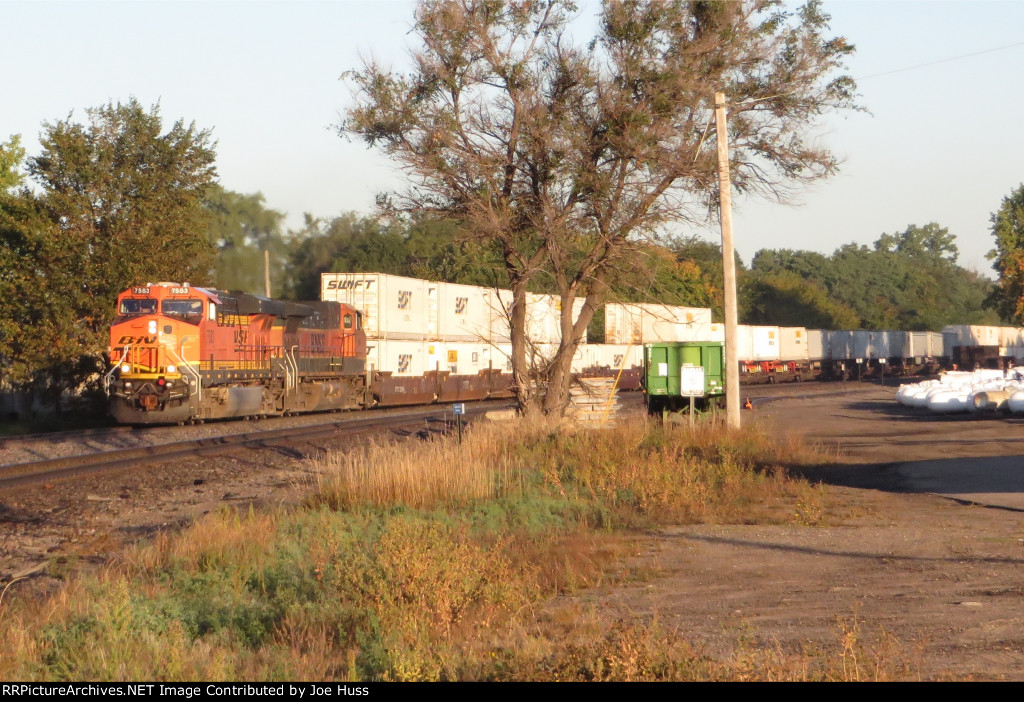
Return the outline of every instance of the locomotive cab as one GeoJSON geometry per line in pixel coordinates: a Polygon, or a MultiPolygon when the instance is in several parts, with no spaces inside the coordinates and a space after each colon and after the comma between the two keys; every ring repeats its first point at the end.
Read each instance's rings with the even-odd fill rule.
{"type": "Polygon", "coordinates": [[[119,420],[125,415],[135,417],[141,412],[158,412],[165,418],[161,421],[183,421],[190,416],[190,399],[199,386],[201,380],[197,370],[201,335],[206,324],[216,318],[217,298],[206,290],[176,283],[158,283],[130,288],[118,297],[117,314],[111,328],[109,356],[113,366],[107,377],[108,390],[111,396],[113,413],[119,420]]]}

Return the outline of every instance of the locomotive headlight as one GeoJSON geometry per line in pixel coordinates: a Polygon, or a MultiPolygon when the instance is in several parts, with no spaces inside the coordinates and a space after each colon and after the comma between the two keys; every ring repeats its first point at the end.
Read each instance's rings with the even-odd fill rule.
{"type": "Polygon", "coordinates": [[[131,369],[131,365],[127,363],[125,363],[121,365],[120,369],[122,373],[130,373],[131,369]]]}
{"type": "Polygon", "coordinates": [[[169,364],[166,368],[166,372],[170,374],[172,374],[176,372],[176,366],[172,364],[169,364]]]}
{"type": "Polygon", "coordinates": [[[148,323],[148,334],[153,335],[157,333],[157,324],[156,320],[150,320],[148,323]]]}

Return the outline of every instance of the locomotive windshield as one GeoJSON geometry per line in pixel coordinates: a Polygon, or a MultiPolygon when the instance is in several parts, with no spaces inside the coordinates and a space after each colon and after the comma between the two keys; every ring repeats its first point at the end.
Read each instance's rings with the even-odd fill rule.
{"type": "Polygon", "coordinates": [[[155,314],[157,310],[157,299],[122,299],[118,313],[123,316],[130,316],[155,314]]]}
{"type": "Polygon", "coordinates": [[[201,317],[203,310],[202,301],[198,299],[166,299],[162,301],[161,310],[164,315],[184,317],[201,317]]]}

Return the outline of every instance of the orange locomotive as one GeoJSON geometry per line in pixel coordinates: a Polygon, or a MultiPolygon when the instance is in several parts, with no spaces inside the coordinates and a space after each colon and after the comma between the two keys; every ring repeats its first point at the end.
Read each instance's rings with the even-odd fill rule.
{"type": "Polygon", "coordinates": [[[359,311],[337,302],[285,302],[248,294],[193,287],[186,283],[159,283],[130,288],[118,295],[117,316],[112,324],[109,350],[112,367],[106,378],[112,416],[121,423],[138,424],[163,423],[337,409],[355,409],[368,404],[365,371],[366,342],[359,311]]]}

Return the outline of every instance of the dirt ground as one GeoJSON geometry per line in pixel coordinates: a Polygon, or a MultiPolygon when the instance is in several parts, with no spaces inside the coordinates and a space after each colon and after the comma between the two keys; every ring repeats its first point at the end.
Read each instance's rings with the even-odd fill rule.
{"type": "Polygon", "coordinates": [[[775,432],[798,435],[836,456],[838,462],[806,471],[808,479],[824,483],[833,504],[820,526],[691,526],[674,528],[646,539],[635,564],[657,573],[639,583],[590,591],[555,604],[592,611],[631,623],[657,623],[661,630],[674,631],[714,653],[733,650],[738,639],[786,652],[838,646],[844,630],[879,659],[898,659],[909,665],[910,679],[1024,680],[1024,420],[1003,417],[941,416],[897,405],[894,388],[852,383],[832,386],[772,386],[751,390],[755,408],[743,414],[744,422],[757,421],[775,432]]]}
{"type": "MultiPolygon", "coordinates": [[[[734,652],[739,638],[757,650],[797,651],[838,645],[843,630],[855,626],[861,648],[877,648],[910,664],[910,679],[1024,680],[1024,418],[939,416],[897,405],[894,388],[855,383],[828,385],[804,383],[749,389],[755,409],[743,413],[744,422],[757,422],[774,432],[797,435],[820,446],[836,460],[807,472],[807,478],[824,483],[832,506],[815,526],[686,526],[643,538],[630,568],[644,572],[626,585],[593,589],[552,603],[551,608],[579,611],[676,632],[713,653],[734,652]]],[[[151,465],[135,474],[98,477],[0,495],[0,584],[17,580],[8,598],[59,587],[61,572],[102,565],[124,545],[227,505],[268,505],[292,502],[310,477],[304,457],[318,455],[346,441],[341,439],[199,459],[186,465],[151,465]]]]}

